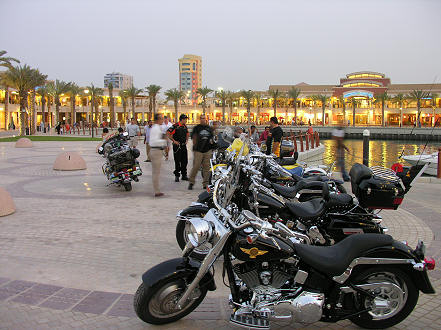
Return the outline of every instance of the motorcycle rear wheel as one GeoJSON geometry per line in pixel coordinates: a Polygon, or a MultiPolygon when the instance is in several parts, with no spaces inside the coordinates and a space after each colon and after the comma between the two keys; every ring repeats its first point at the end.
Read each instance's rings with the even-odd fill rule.
{"type": "Polygon", "coordinates": [[[131,182],[127,182],[129,183],[123,183],[123,185],[126,191],[131,191],[132,189],[132,187],[131,182]]]}
{"type": "Polygon", "coordinates": [[[137,315],[140,319],[147,323],[160,325],[174,322],[184,317],[193,311],[203,300],[207,293],[207,288],[198,288],[194,290],[193,299],[190,298],[187,303],[182,309],[177,309],[175,305],[187,287],[186,280],[182,275],[176,274],[164,280],[149,288],[142,283],[135,294],[134,301],[134,308],[137,315]]]}
{"type": "MultiPolygon", "coordinates": [[[[395,267],[371,267],[356,275],[352,282],[353,284],[372,283],[378,283],[380,282],[391,283],[399,286],[404,293],[401,304],[399,302],[398,293],[391,290],[383,289],[376,293],[374,292],[377,296],[387,300],[389,305],[387,308],[374,308],[370,311],[350,319],[353,323],[363,328],[374,329],[382,329],[391,327],[401,322],[412,312],[416,305],[419,297],[419,292],[411,278],[399,268],[395,267]]],[[[367,308],[373,306],[371,298],[364,296],[361,299],[362,308],[367,308]]]]}

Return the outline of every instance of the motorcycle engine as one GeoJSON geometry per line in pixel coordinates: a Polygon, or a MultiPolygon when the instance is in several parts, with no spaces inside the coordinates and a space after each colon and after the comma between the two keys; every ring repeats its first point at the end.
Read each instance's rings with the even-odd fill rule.
{"type": "Polygon", "coordinates": [[[234,265],[234,271],[239,278],[245,283],[247,287],[251,290],[259,286],[267,286],[278,289],[282,287],[289,279],[293,278],[297,270],[294,266],[287,263],[279,262],[281,263],[255,262],[247,262],[234,265]]]}

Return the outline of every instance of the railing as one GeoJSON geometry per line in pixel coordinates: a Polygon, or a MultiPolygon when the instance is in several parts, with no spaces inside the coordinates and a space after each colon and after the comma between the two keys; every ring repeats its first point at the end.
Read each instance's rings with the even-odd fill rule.
{"type": "Polygon", "coordinates": [[[308,133],[304,133],[300,130],[297,136],[291,129],[289,136],[283,138],[285,139],[285,140],[293,142],[294,152],[298,152],[298,151],[302,152],[319,147],[320,145],[320,137],[318,132],[317,131],[312,133],[313,134],[308,133]],[[298,142],[299,140],[300,150],[298,150],[297,140],[298,142]]]}

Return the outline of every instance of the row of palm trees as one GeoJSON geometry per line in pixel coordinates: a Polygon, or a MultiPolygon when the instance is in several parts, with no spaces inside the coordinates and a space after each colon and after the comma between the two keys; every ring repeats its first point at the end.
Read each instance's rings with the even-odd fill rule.
{"type": "MultiPolygon", "coordinates": [[[[83,88],[74,83],[57,80],[53,82],[47,82],[47,76],[27,65],[13,65],[13,63],[21,63],[17,59],[5,56],[7,51],[0,51],[0,66],[6,67],[7,71],[0,72],[0,85],[4,86],[6,91],[5,100],[9,97],[9,87],[15,88],[18,92],[20,103],[20,133],[24,135],[26,110],[29,109],[31,134],[36,132],[36,119],[35,98],[36,94],[40,95],[42,108],[42,119],[44,123],[46,104],[49,114],[51,103],[55,105],[56,122],[60,120],[60,98],[66,94],[70,97],[71,115],[72,123],[75,119],[76,107],[75,100],[77,96],[90,98],[91,118],[95,118],[94,125],[98,125],[99,107],[103,100],[104,89],[91,85],[83,88]]],[[[251,122],[251,106],[257,103],[257,118],[259,118],[263,100],[267,97],[261,93],[250,90],[242,90],[238,92],[220,90],[216,91],[207,87],[197,88],[197,93],[200,98],[204,115],[207,107],[207,98],[214,92],[214,96],[222,105],[222,121],[225,122],[226,107],[229,106],[231,120],[234,105],[238,98],[242,97],[247,109],[248,121],[251,122]]],[[[148,96],[149,119],[156,113],[156,98],[162,87],[152,84],[143,89],[139,89],[133,86],[127,89],[121,90],[118,95],[121,99],[124,113],[124,120],[127,120],[127,105],[131,100],[131,116],[135,117],[135,98],[146,92],[148,96]]],[[[404,102],[416,101],[417,107],[417,123],[420,128],[421,101],[430,97],[435,107],[436,94],[420,90],[413,90],[409,95],[399,94],[392,98],[385,92],[381,94],[375,95],[374,103],[381,105],[382,113],[382,125],[385,125],[384,107],[387,101],[396,102],[402,109],[404,102]]],[[[267,94],[273,100],[272,105],[274,112],[274,116],[277,116],[277,109],[280,104],[284,104],[288,107],[292,104],[295,120],[297,120],[297,106],[302,92],[300,88],[292,87],[287,93],[283,93],[277,89],[269,90],[267,94]]],[[[185,93],[175,88],[165,90],[166,101],[173,101],[175,112],[175,118],[178,118],[178,105],[185,100],[185,93]]],[[[355,126],[355,111],[360,102],[357,98],[352,97],[349,102],[341,96],[338,101],[343,109],[343,117],[346,122],[346,104],[349,103],[352,107],[352,122],[355,126]]],[[[111,128],[115,126],[115,106],[112,82],[107,85],[109,97],[110,119],[111,128]]],[[[312,95],[311,99],[322,107],[322,125],[325,125],[325,109],[330,99],[328,95],[312,95]]],[[[5,113],[7,114],[8,102],[5,102],[5,113]]],[[[5,115],[5,127],[9,118],[5,115]]]]}

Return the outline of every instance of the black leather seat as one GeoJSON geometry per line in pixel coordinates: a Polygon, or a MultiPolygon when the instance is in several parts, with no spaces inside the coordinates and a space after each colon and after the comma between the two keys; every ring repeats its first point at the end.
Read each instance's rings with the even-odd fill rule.
{"type": "Polygon", "coordinates": [[[352,205],[353,203],[353,198],[351,195],[343,193],[338,194],[334,193],[330,193],[329,195],[329,199],[326,205],[328,207],[345,206],[352,205]]]}
{"type": "Polygon", "coordinates": [[[298,182],[298,183],[291,187],[280,185],[276,183],[272,183],[272,186],[276,193],[286,198],[290,199],[295,198],[297,193],[303,189],[322,190],[324,185],[324,183],[323,182],[303,180],[298,182]]]}
{"type": "Polygon", "coordinates": [[[276,160],[277,163],[282,166],[293,165],[297,164],[296,163],[296,159],[289,157],[285,158],[280,158],[276,160]]]}
{"type": "Polygon", "coordinates": [[[286,205],[292,214],[296,217],[302,218],[304,220],[309,220],[317,218],[322,215],[325,209],[325,201],[321,198],[315,198],[305,202],[287,202],[286,205]]]}
{"type": "Polygon", "coordinates": [[[394,240],[390,235],[376,234],[354,234],[332,246],[314,246],[302,244],[294,244],[297,254],[301,259],[304,262],[319,271],[330,276],[341,275],[347,268],[352,261],[354,259],[361,256],[363,252],[381,246],[390,246],[394,240]]]}

